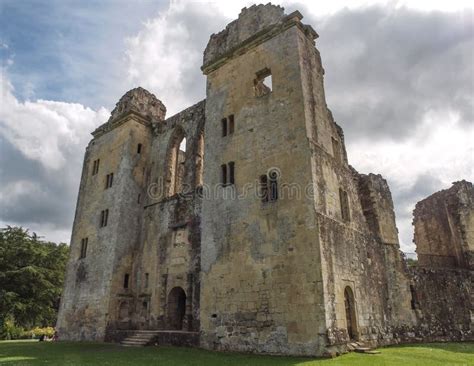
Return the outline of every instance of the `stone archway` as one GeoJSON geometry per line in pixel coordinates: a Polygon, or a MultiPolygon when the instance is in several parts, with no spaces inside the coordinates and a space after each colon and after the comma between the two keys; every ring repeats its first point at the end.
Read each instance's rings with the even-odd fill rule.
{"type": "Polygon", "coordinates": [[[181,330],[183,327],[183,321],[185,316],[186,308],[186,295],[184,290],[180,287],[175,287],[169,292],[167,304],[168,324],[169,328],[173,330],[181,330]]]}
{"type": "Polygon", "coordinates": [[[347,330],[348,335],[351,340],[356,340],[358,335],[357,326],[355,306],[355,301],[353,292],[351,288],[347,286],[344,291],[344,301],[346,318],[347,330]]]}

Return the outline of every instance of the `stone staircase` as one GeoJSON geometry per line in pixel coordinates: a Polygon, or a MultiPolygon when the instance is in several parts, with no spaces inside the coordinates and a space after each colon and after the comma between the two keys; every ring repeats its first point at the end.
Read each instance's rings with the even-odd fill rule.
{"type": "Polygon", "coordinates": [[[373,354],[377,354],[381,352],[376,350],[374,348],[368,344],[363,342],[357,341],[358,342],[354,342],[347,344],[348,349],[351,351],[360,353],[373,354]]]}
{"type": "Polygon", "coordinates": [[[153,339],[157,336],[159,332],[158,331],[150,330],[136,330],[133,334],[129,335],[120,342],[124,346],[134,347],[145,346],[151,343],[153,339]]]}

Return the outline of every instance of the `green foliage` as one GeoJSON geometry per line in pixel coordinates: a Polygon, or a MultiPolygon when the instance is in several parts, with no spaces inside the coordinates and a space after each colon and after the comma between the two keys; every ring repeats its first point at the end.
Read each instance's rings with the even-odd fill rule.
{"type": "Polygon", "coordinates": [[[0,343],[0,364],[17,365],[25,366],[31,365],[70,366],[84,365],[91,366],[103,366],[107,365],[120,366],[132,365],[136,366],[147,365],[173,366],[178,365],[187,366],[238,366],[242,365],[249,366],[397,366],[439,366],[454,365],[465,366],[474,364],[474,343],[446,343],[422,344],[381,348],[379,354],[372,354],[350,353],[331,359],[316,359],[291,357],[259,356],[247,354],[212,352],[193,348],[161,347],[124,347],[119,345],[102,343],[68,342],[53,342],[5,341],[0,343]]]}
{"type": "Polygon", "coordinates": [[[21,327],[16,326],[14,319],[11,315],[8,315],[2,322],[0,332],[1,338],[9,340],[12,339],[18,339],[23,338],[25,332],[23,328],[21,327]]]}
{"type": "Polygon", "coordinates": [[[55,328],[51,327],[47,327],[39,328],[41,327],[36,327],[24,333],[25,337],[23,338],[38,338],[43,335],[47,336],[48,338],[52,338],[55,332],[55,328]]]}
{"type": "Polygon", "coordinates": [[[408,258],[407,261],[407,263],[409,267],[413,267],[418,265],[418,260],[416,259],[408,258]]]}
{"type": "Polygon", "coordinates": [[[69,249],[66,244],[58,244],[42,241],[35,233],[31,234],[26,230],[20,227],[7,227],[0,230],[0,324],[1,336],[6,337],[7,329],[12,329],[11,325],[16,328],[23,328],[30,329],[35,326],[47,326],[54,325],[59,304],[60,296],[64,279],[65,266],[67,261],[69,249]]]}

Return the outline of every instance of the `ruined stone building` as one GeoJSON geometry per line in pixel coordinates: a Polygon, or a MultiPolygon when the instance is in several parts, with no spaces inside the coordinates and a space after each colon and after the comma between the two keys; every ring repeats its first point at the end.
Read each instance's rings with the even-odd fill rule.
{"type": "Polygon", "coordinates": [[[119,100],[109,120],[92,133],[93,138],[86,150],[71,243],[71,253],[57,326],[62,340],[131,340],[164,343],[191,344],[210,349],[296,355],[323,355],[346,351],[355,340],[375,345],[420,340],[451,339],[473,339],[471,286],[473,265],[473,186],[464,181],[421,202],[414,211],[420,268],[409,269],[400,251],[391,194],[386,181],[380,175],[360,174],[348,164],[342,128],[336,124],[326,104],[323,83],[324,70],[315,42],[318,35],[297,11],[287,15],[281,7],[270,4],[248,7],[220,33],[212,35],[204,52],[202,70],[207,79],[206,99],[167,119],[165,105],[152,94],[140,87],[129,91],[119,100]],[[456,315],[455,319],[440,316],[449,312],[456,315]]]}

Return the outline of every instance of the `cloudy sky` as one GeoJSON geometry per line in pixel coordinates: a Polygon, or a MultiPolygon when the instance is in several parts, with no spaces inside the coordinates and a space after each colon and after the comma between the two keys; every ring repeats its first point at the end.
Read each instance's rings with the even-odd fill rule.
{"type": "MultiPolygon", "coordinates": [[[[200,71],[202,53],[211,33],[217,32],[238,15],[242,7],[250,5],[249,1],[196,1],[106,0],[99,1],[39,0],[0,0],[0,48],[1,70],[0,121],[0,225],[23,225],[50,240],[69,242],[84,150],[93,128],[106,121],[119,96],[139,84],[154,93],[167,105],[169,116],[205,97],[205,80],[200,71]]],[[[298,9],[321,36],[317,41],[326,72],[325,80],[328,103],[336,120],[344,128],[350,163],[362,173],[380,172],[389,181],[394,199],[402,249],[413,253],[411,213],[418,200],[461,179],[474,180],[474,109],[473,105],[474,79],[474,11],[470,1],[349,1],[319,1],[273,1],[284,6],[288,12],[298,9]]]]}

